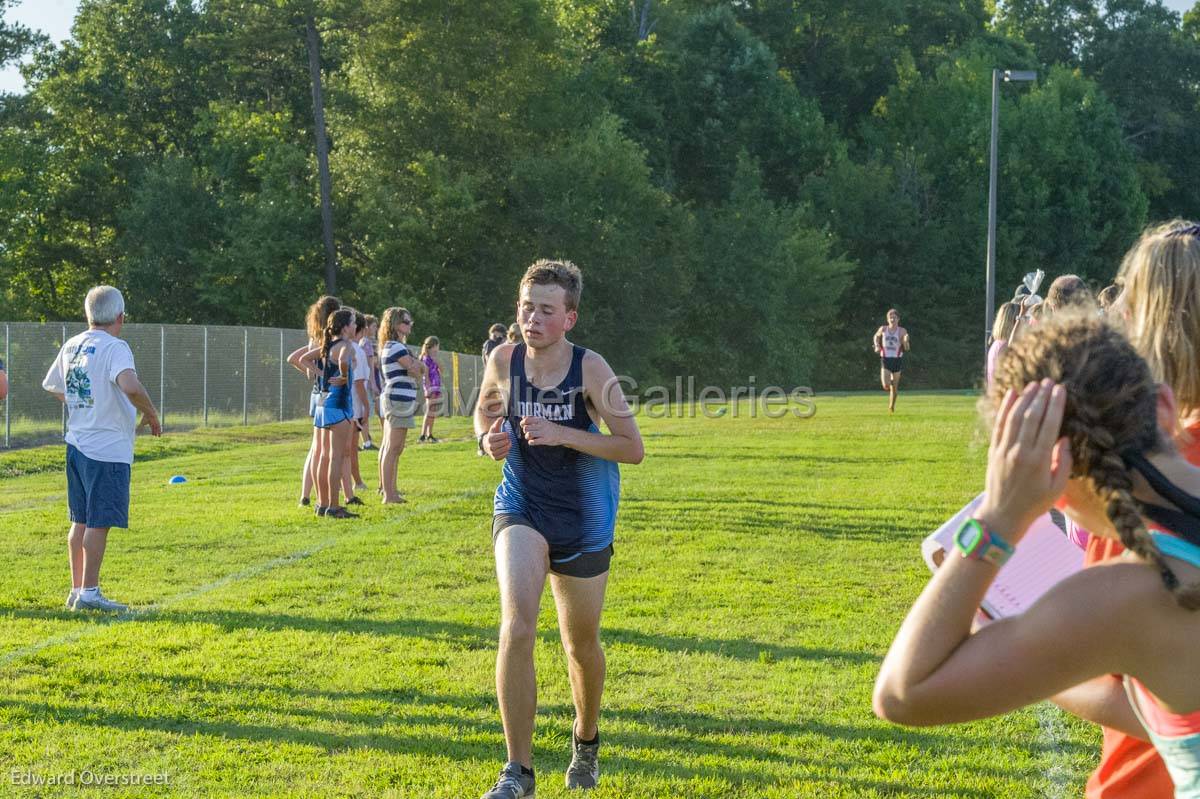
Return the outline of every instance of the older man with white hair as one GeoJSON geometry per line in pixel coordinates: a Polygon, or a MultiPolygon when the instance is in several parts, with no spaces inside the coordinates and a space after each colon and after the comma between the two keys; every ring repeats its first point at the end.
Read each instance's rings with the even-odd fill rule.
{"type": "Polygon", "coordinates": [[[105,598],[99,590],[99,574],[110,527],[128,528],[130,480],[137,411],[143,412],[142,425],[148,426],[155,437],[162,434],[156,409],[136,373],[132,351],[126,342],[118,338],[125,320],[123,296],[112,286],[96,286],[87,293],[84,307],[90,329],[66,341],[43,381],[43,388],[67,404],[66,464],[70,526],[68,542],[72,584],[66,607],[75,610],[126,611],[128,606],[105,598]]]}

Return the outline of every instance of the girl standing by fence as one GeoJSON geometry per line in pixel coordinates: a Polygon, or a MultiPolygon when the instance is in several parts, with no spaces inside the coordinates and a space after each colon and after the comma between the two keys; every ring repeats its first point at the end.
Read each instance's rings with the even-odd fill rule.
{"type": "Polygon", "coordinates": [[[439,352],[440,343],[438,337],[430,336],[424,340],[420,354],[420,359],[424,365],[426,371],[423,381],[425,402],[426,406],[422,432],[418,442],[436,443],[440,441],[433,436],[433,426],[437,413],[437,407],[442,397],[442,385],[440,369],[436,359],[439,352]]]}

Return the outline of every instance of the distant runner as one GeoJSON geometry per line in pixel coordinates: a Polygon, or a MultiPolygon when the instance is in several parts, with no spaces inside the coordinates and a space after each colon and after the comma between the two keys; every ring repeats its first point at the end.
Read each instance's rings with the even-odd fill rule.
{"type": "Polygon", "coordinates": [[[900,319],[896,309],[891,309],[886,313],[887,324],[879,328],[874,335],[873,344],[874,351],[881,356],[881,384],[883,389],[889,393],[889,411],[894,413],[903,364],[903,356],[910,348],[909,334],[899,323],[900,319]]]}

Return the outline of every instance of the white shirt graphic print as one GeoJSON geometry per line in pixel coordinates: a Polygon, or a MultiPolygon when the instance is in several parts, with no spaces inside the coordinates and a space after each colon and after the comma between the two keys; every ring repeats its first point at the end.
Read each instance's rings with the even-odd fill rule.
{"type": "Polygon", "coordinates": [[[133,355],[128,343],[101,330],[88,330],[67,341],[52,364],[43,382],[43,389],[64,395],[68,416],[66,441],[91,460],[132,464],[136,421],[136,408],[116,383],[117,376],[126,370],[135,370],[133,355]]]}

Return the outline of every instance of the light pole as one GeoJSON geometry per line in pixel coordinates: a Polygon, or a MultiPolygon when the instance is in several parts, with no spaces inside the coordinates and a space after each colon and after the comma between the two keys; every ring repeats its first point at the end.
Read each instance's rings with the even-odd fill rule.
{"type": "Polygon", "coordinates": [[[986,262],[986,298],[984,351],[986,359],[993,320],[995,301],[996,241],[996,214],[997,198],[999,93],[1001,77],[1006,82],[1032,82],[1038,77],[1036,71],[1005,70],[992,69],[992,91],[989,176],[987,251],[986,262]]]}

